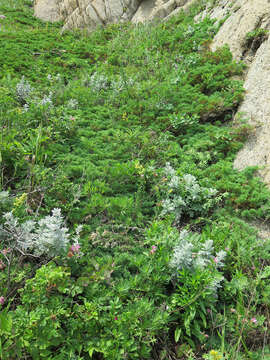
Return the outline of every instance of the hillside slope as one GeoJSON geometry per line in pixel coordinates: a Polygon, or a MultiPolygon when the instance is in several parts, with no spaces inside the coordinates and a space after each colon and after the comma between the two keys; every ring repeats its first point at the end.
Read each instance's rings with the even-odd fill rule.
{"type": "Polygon", "coordinates": [[[200,359],[260,360],[269,358],[269,296],[270,238],[262,239],[248,223],[255,220],[268,224],[270,213],[269,190],[257,176],[254,166],[238,171],[232,165],[245,140],[254,132],[253,128],[235,114],[244,97],[243,83],[239,79],[244,76],[245,65],[234,60],[228,46],[211,51],[212,39],[219,33],[221,24],[208,17],[196,22],[204,8],[200,3],[160,24],[115,24],[97,29],[91,33],[77,30],[62,32],[63,22],[44,23],[33,16],[32,0],[0,0],[1,41],[0,54],[0,186],[0,358],[4,360],[22,359],[89,360],[200,359]]]}
{"type": "MultiPolygon", "coordinates": [[[[270,107],[268,86],[270,81],[269,58],[269,47],[268,32],[270,25],[270,3],[266,0],[238,0],[234,1],[228,0],[202,1],[206,9],[198,17],[207,15],[218,20],[226,20],[213,40],[212,49],[228,44],[233,55],[236,60],[244,60],[248,67],[244,77],[246,93],[245,99],[238,111],[247,118],[250,124],[254,126],[255,131],[246,145],[239,153],[235,161],[235,166],[238,170],[250,166],[260,166],[260,173],[266,183],[270,186],[270,127],[269,123],[270,115],[270,107]]],[[[36,15],[42,19],[47,20],[63,19],[65,23],[64,29],[83,27],[93,29],[99,25],[124,21],[143,22],[155,19],[166,19],[182,10],[186,11],[193,4],[195,0],[169,1],[154,1],[150,0],[141,2],[137,1],[124,3],[113,0],[107,2],[99,1],[90,3],[82,0],[77,1],[41,0],[36,0],[35,11],[36,15]]]]}

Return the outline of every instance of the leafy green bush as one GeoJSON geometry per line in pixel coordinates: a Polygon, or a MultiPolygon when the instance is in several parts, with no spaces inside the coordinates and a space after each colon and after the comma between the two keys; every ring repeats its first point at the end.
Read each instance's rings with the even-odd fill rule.
{"type": "Polygon", "coordinates": [[[260,28],[258,28],[246,34],[246,44],[247,49],[250,48],[255,52],[266,39],[267,41],[269,31],[266,29],[260,28]]]}

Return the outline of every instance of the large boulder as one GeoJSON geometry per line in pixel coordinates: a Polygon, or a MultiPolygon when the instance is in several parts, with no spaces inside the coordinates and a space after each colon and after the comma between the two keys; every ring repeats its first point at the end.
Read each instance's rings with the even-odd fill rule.
{"type": "Polygon", "coordinates": [[[63,30],[75,28],[86,28],[90,30],[94,29],[96,26],[127,21],[130,21],[135,23],[148,21],[157,18],[164,18],[168,16],[174,11],[183,7],[188,3],[191,3],[195,0],[35,0],[35,15],[39,18],[46,21],[53,21],[64,20],[64,25],[63,30]]]}
{"type": "Polygon", "coordinates": [[[60,3],[60,15],[65,21],[64,29],[74,28],[84,28],[93,29],[99,25],[103,25],[125,21],[129,21],[137,10],[140,2],[140,0],[91,0],[93,1],[85,0],[62,0],[60,3]]]}
{"type": "Polygon", "coordinates": [[[138,9],[140,0],[35,0],[34,7],[34,12],[37,17],[45,21],[55,21],[64,20],[64,26],[62,30],[76,28],[86,28],[91,30],[100,25],[105,25],[110,23],[114,23],[122,21],[129,21],[138,9]]]}

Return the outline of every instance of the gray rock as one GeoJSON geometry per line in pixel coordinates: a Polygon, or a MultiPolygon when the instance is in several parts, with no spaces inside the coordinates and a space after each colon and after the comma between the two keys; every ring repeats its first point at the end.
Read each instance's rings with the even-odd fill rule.
{"type": "Polygon", "coordinates": [[[61,1],[62,0],[35,0],[34,3],[34,12],[35,16],[36,16],[42,20],[47,21],[53,22],[57,21],[62,20],[61,15],[60,17],[59,5],[61,1]]]}
{"type": "Polygon", "coordinates": [[[97,26],[126,21],[130,21],[134,23],[144,22],[158,18],[164,18],[168,16],[174,11],[183,7],[188,3],[193,3],[194,0],[113,0],[35,0],[34,9],[37,17],[45,21],[53,21],[64,20],[64,25],[63,30],[75,28],[85,28],[92,30],[97,26]]]}

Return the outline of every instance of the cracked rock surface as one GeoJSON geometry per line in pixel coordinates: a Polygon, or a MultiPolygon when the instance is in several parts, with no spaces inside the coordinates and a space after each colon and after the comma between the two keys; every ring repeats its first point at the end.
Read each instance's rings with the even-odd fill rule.
{"type": "Polygon", "coordinates": [[[64,20],[64,25],[63,30],[75,28],[86,28],[90,30],[94,29],[96,26],[127,21],[130,21],[135,23],[148,21],[157,18],[164,18],[171,14],[174,11],[183,7],[188,3],[193,2],[189,0],[35,0],[34,9],[37,17],[45,21],[55,21],[64,20]]]}

